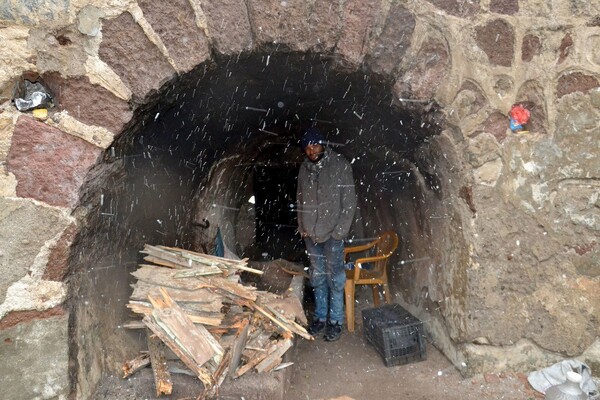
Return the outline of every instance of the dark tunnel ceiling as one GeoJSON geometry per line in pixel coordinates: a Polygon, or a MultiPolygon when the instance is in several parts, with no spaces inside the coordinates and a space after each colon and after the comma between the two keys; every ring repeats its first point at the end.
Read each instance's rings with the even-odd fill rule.
{"type": "MultiPolygon", "coordinates": [[[[372,74],[360,72],[351,73],[337,69],[335,60],[320,55],[283,53],[265,54],[252,53],[199,66],[195,70],[174,79],[152,94],[137,108],[129,126],[106,154],[106,162],[123,158],[123,170],[117,168],[110,180],[115,199],[106,202],[103,211],[106,215],[128,216],[123,221],[129,240],[168,244],[189,243],[190,212],[193,208],[194,194],[202,190],[206,177],[218,160],[231,155],[241,156],[243,166],[266,164],[277,165],[276,159],[294,166],[301,155],[299,150],[294,149],[304,128],[316,123],[330,142],[341,144],[335,148],[352,162],[357,180],[374,180],[373,191],[394,191],[410,175],[386,174],[397,171],[403,161],[413,161],[414,150],[440,128],[421,121],[431,116],[401,108],[392,96],[392,83],[372,74]]],[[[243,168],[235,171],[245,173],[243,168]]]]}
{"type": "Polygon", "coordinates": [[[253,53],[217,61],[197,68],[167,84],[150,98],[145,106],[140,107],[134,120],[137,124],[130,132],[138,132],[147,137],[146,142],[178,153],[183,157],[193,159],[202,150],[219,158],[225,150],[243,151],[244,144],[273,132],[295,144],[302,130],[312,124],[316,124],[331,142],[342,144],[337,151],[353,157],[368,152],[375,154],[380,150],[390,150],[406,154],[433,133],[434,128],[421,121],[422,115],[414,115],[398,107],[399,102],[392,98],[392,83],[376,75],[365,72],[348,73],[335,68],[335,61],[321,55],[288,53],[260,54],[253,53]]]}

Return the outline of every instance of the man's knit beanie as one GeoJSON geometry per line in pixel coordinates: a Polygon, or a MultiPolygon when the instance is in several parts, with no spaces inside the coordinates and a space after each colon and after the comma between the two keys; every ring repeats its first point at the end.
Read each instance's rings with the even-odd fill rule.
{"type": "Polygon", "coordinates": [[[315,127],[311,127],[304,133],[300,142],[302,151],[309,145],[312,144],[319,144],[323,145],[326,141],[325,138],[319,130],[315,127]]]}

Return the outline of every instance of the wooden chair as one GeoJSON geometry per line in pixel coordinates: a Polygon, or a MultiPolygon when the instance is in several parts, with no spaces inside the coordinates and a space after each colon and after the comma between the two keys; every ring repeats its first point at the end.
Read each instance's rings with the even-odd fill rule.
{"type": "Polygon", "coordinates": [[[389,304],[392,302],[391,295],[389,290],[387,268],[387,261],[396,249],[399,241],[398,236],[394,231],[387,231],[380,234],[378,238],[368,244],[345,248],[344,255],[347,263],[349,254],[361,252],[368,252],[365,256],[358,258],[354,261],[354,268],[350,270],[346,270],[345,296],[346,316],[347,327],[350,332],[354,332],[354,320],[355,285],[372,285],[372,288],[375,306],[380,305],[379,292],[379,287],[383,286],[385,302],[389,304]],[[368,265],[372,267],[368,269],[364,269],[368,265]]]}

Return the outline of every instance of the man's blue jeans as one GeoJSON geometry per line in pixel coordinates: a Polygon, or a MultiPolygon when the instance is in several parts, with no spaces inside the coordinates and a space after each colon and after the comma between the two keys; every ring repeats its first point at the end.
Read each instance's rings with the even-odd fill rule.
{"type": "Polygon", "coordinates": [[[315,243],[311,238],[306,237],[305,242],[311,265],[310,272],[310,282],[314,290],[316,307],[314,317],[319,320],[326,321],[329,313],[329,322],[342,324],[344,320],[344,289],[346,278],[344,264],[344,241],[331,238],[322,243],[315,243]]]}

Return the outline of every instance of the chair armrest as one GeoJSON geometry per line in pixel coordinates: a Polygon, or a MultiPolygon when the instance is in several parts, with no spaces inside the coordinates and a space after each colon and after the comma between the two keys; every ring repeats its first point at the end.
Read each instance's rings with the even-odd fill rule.
{"type": "Polygon", "coordinates": [[[360,266],[361,264],[365,264],[370,262],[374,262],[382,260],[389,258],[389,254],[385,256],[378,256],[359,258],[355,261],[354,260],[353,279],[356,280],[360,279],[360,274],[361,270],[360,266]]]}
{"type": "Polygon", "coordinates": [[[376,256],[360,258],[354,261],[355,265],[361,264],[383,260],[390,257],[388,256],[390,255],[386,255],[382,256],[376,256]]]}
{"type": "Polygon", "coordinates": [[[344,253],[345,257],[348,254],[360,252],[367,250],[373,247],[377,244],[377,240],[374,241],[363,245],[362,245],[344,248],[344,253]]]}

